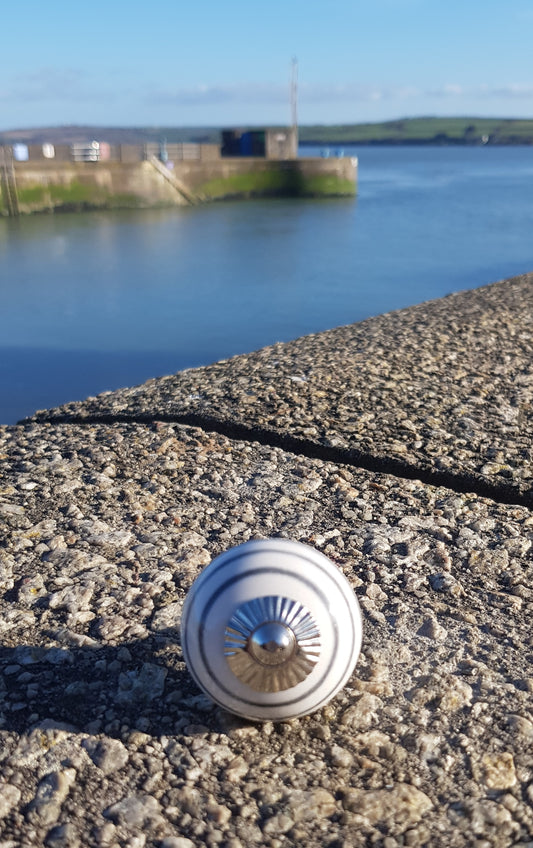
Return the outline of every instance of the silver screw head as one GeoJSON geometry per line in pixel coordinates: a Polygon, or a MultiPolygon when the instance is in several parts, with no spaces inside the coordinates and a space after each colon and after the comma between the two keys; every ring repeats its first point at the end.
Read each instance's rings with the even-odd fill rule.
{"type": "Polygon", "coordinates": [[[291,629],[280,622],[269,621],[262,624],[253,631],[249,638],[247,648],[248,652],[257,662],[267,666],[278,666],[288,661],[292,656],[297,646],[295,635],[291,629]]]}

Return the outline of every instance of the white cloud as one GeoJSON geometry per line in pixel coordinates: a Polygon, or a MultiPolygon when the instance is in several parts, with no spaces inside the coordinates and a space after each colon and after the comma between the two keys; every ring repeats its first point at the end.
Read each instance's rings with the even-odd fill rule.
{"type": "Polygon", "coordinates": [[[491,98],[506,99],[529,99],[533,98],[533,83],[511,83],[503,85],[497,85],[481,84],[473,86],[465,86],[449,83],[435,89],[431,89],[423,93],[436,97],[461,98],[480,98],[487,99],[491,98]]]}
{"type": "Polygon", "coordinates": [[[459,96],[464,95],[464,90],[463,86],[456,84],[451,84],[449,83],[444,85],[442,90],[444,95],[459,96]]]}
{"type": "MultiPolygon", "coordinates": [[[[422,98],[443,98],[460,100],[470,98],[533,98],[533,84],[526,83],[495,86],[488,85],[466,86],[456,83],[447,83],[434,88],[394,85],[368,85],[353,83],[301,83],[298,90],[298,97],[301,104],[368,103],[415,100],[422,98]]],[[[285,104],[289,98],[288,86],[268,83],[242,83],[214,85],[204,84],[192,87],[171,89],[147,88],[142,98],[145,103],[154,105],[169,104],[181,106],[198,106],[231,104],[285,104]]]]}
{"type": "MultiPolygon", "coordinates": [[[[57,114],[60,121],[67,112],[70,120],[85,121],[90,114],[93,120],[110,120],[104,117],[106,111],[111,113],[115,119],[130,122],[153,120],[155,115],[160,123],[175,106],[192,122],[197,114],[207,121],[207,116],[234,115],[268,115],[268,121],[277,120],[289,103],[289,84],[263,82],[211,83],[205,80],[188,87],[171,87],[148,81],[139,89],[118,75],[96,76],[90,69],[62,68],[50,66],[9,78],[5,76],[0,82],[0,101],[4,106],[4,121],[8,104],[20,114],[31,109],[34,114],[57,114]],[[120,106],[121,118],[116,112],[120,106]]],[[[299,85],[298,97],[301,108],[314,121],[329,120],[331,115],[357,115],[364,119],[390,113],[426,113],[430,110],[445,110],[448,114],[479,108],[485,111],[495,108],[502,111],[533,108],[533,82],[467,85],[452,80],[436,86],[403,85],[399,83],[313,82],[302,80],[299,85]]]]}
{"type": "Polygon", "coordinates": [[[254,102],[275,103],[286,102],[288,95],[288,86],[284,86],[265,83],[253,83],[210,85],[203,83],[192,87],[171,89],[164,89],[147,86],[143,98],[144,103],[183,105],[196,105],[200,106],[242,102],[254,102]]]}
{"type": "MultiPolygon", "coordinates": [[[[252,104],[263,103],[278,104],[287,102],[289,95],[289,86],[270,83],[237,83],[217,85],[200,84],[194,87],[171,89],[147,87],[143,96],[143,102],[150,104],[167,104],[187,106],[194,105],[202,106],[229,103],[248,103],[252,104]]],[[[372,85],[327,83],[321,84],[301,83],[298,90],[299,100],[303,103],[315,104],[337,102],[371,102],[415,96],[421,92],[411,87],[378,86],[372,85]]]]}
{"type": "Polygon", "coordinates": [[[51,67],[45,67],[40,69],[13,77],[4,82],[0,94],[0,101],[7,102],[20,102],[31,103],[35,102],[96,100],[103,96],[107,98],[112,97],[112,92],[99,90],[92,85],[90,72],[72,68],[62,69],[51,67]]]}
{"type": "Polygon", "coordinates": [[[515,98],[533,98],[533,83],[531,84],[511,84],[504,86],[490,89],[487,93],[491,96],[515,98]]]}

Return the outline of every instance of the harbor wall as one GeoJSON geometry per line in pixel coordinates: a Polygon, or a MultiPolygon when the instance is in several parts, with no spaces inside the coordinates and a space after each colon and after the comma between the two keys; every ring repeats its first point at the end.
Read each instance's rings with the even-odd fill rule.
{"type": "Polygon", "coordinates": [[[231,197],[270,196],[327,196],[356,195],[357,160],[348,158],[330,159],[311,158],[307,159],[273,160],[249,157],[245,158],[222,158],[218,161],[204,162],[186,161],[179,163],[180,178],[201,197],[208,200],[231,197]]]}
{"type": "Polygon", "coordinates": [[[164,178],[156,172],[149,162],[123,163],[109,162],[105,163],[69,162],[48,163],[16,163],[15,174],[19,212],[23,214],[36,212],[71,211],[94,208],[128,208],[156,206],[182,205],[186,202],[164,178]]]}
{"type": "MultiPolygon", "coordinates": [[[[125,208],[188,205],[193,199],[198,202],[229,198],[280,196],[352,196],[356,194],[357,160],[352,158],[273,160],[261,158],[207,156],[203,159],[181,160],[164,164],[153,161],[118,161],[76,162],[39,159],[13,163],[13,172],[20,214],[39,212],[70,211],[94,208],[125,208]]],[[[0,181],[0,214],[9,215],[6,180],[0,181]]]]}

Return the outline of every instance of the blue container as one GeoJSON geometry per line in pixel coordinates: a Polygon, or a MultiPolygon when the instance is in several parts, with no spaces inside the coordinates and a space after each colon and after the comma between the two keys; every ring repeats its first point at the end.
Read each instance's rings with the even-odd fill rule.
{"type": "Polygon", "coordinates": [[[240,156],[253,156],[253,132],[246,132],[241,135],[240,142],[240,156]]]}

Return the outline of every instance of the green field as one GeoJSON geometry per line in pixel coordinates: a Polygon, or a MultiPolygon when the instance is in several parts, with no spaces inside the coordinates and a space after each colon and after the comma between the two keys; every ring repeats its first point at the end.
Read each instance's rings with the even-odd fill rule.
{"type": "Polygon", "coordinates": [[[304,144],[468,144],[498,144],[502,145],[533,144],[533,120],[476,118],[444,118],[422,117],[398,120],[381,123],[368,123],[331,126],[321,125],[300,127],[300,142],[304,144]]]}

